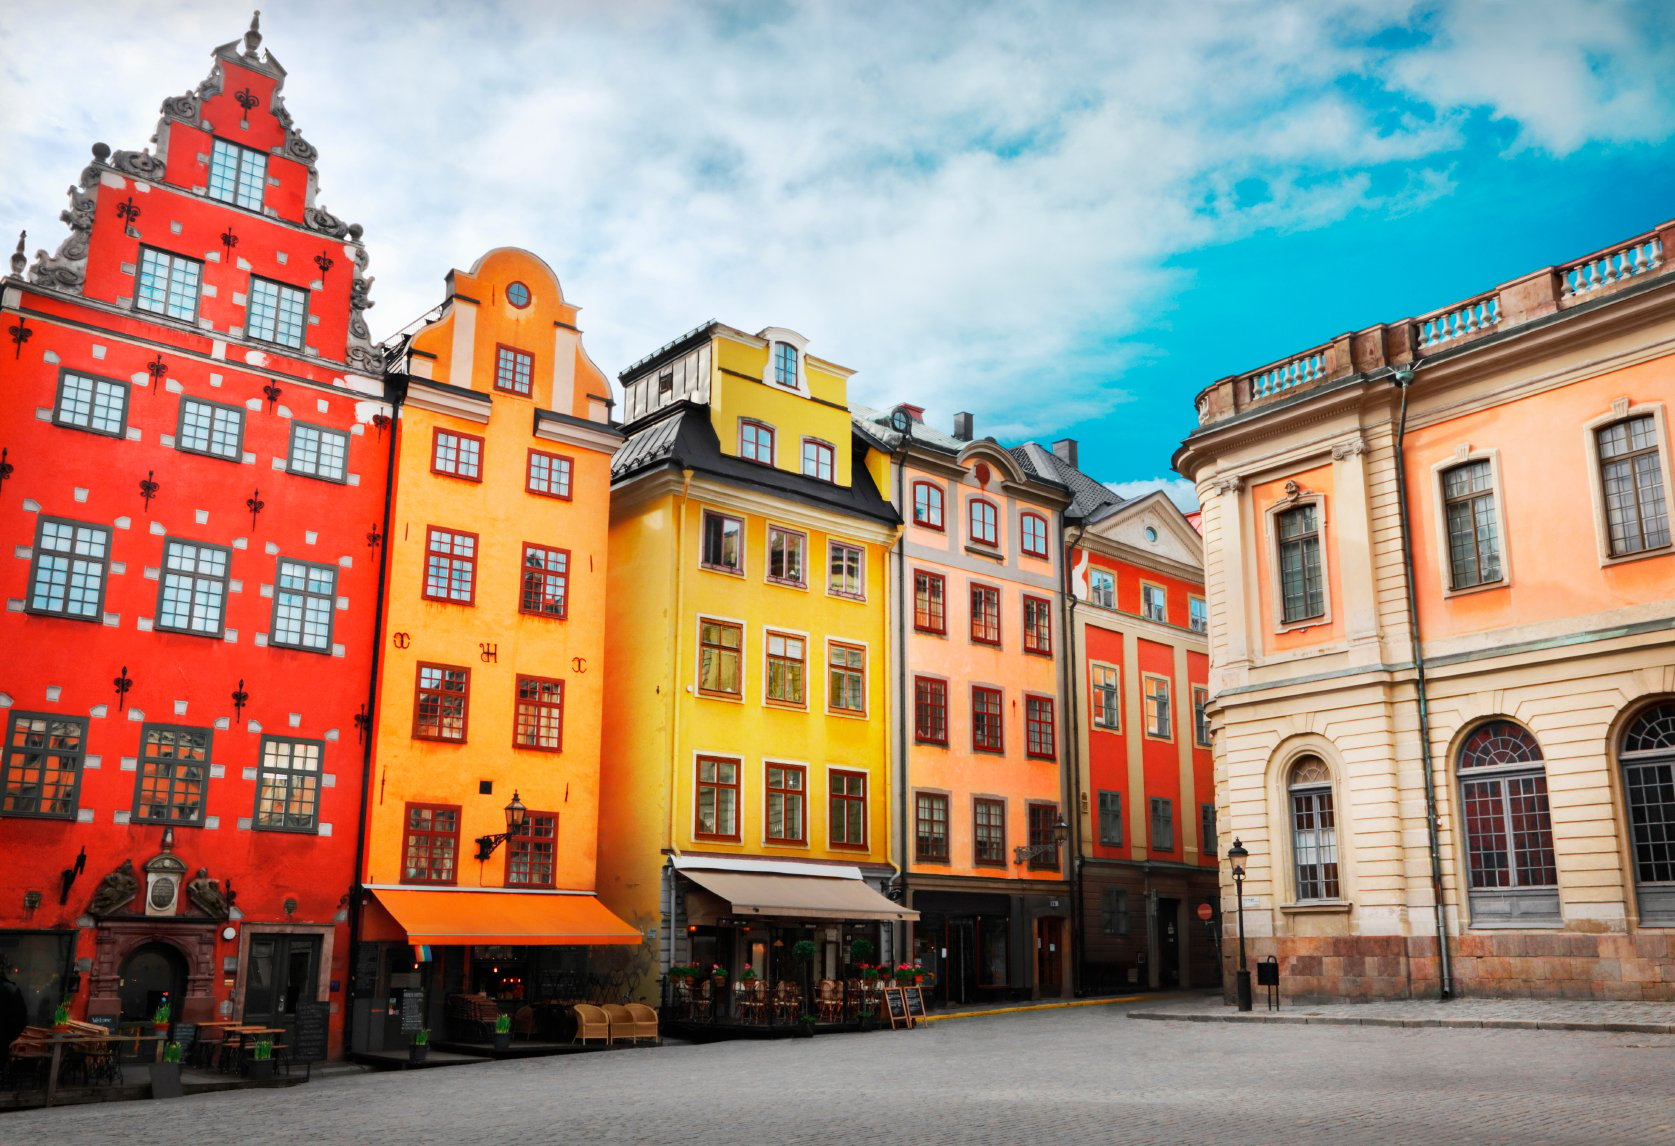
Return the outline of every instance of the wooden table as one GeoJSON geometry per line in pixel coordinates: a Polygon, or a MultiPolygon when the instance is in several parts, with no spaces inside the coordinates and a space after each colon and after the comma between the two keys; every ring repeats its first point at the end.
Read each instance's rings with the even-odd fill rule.
{"type": "Polygon", "coordinates": [[[270,1028],[240,1025],[228,1027],[228,1036],[238,1035],[240,1041],[235,1049],[241,1074],[243,1072],[243,1052],[266,1038],[271,1041],[271,1036],[285,1034],[285,1028],[270,1028]]]}
{"type": "Polygon", "coordinates": [[[114,1033],[102,1035],[79,1033],[54,1033],[49,1040],[52,1049],[45,1106],[54,1106],[57,1091],[63,1052],[66,1046],[82,1043],[129,1041],[136,1043],[148,1041],[157,1042],[166,1041],[168,1035],[132,1036],[118,1036],[114,1033]]]}

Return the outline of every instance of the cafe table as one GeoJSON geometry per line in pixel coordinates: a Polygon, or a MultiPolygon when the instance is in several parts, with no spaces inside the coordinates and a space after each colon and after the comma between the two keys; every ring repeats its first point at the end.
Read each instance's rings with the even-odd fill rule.
{"type": "Polygon", "coordinates": [[[55,1104],[63,1053],[67,1046],[73,1050],[76,1045],[115,1041],[139,1043],[167,1041],[167,1035],[140,1035],[118,1036],[113,1032],[108,1034],[97,1034],[85,1032],[55,1032],[50,1038],[51,1053],[46,1100],[46,1105],[50,1107],[55,1104]]]}
{"type": "Polygon", "coordinates": [[[239,1038],[239,1042],[235,1048],[235,1059],[239,1073],[245,1073],[244,1054],[245,1050],[253,1050],[254,1046],[265,1039],[272,1041],[271,1036],[286,1034],[285,1028],[272,1028],[257,1026],[236,1026],[228,1028],[229,1039],[236,1034],[239,1038]]]}

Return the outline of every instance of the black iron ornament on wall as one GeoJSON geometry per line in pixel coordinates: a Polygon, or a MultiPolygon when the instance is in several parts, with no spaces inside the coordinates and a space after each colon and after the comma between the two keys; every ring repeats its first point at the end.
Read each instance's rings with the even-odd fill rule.
{"type": "Polygon", "coordinates": [[[0,489],[3,489],[5,481],[11,477],[15,470],[14,465],[7,460],[9,450],[5,448],[0,448],[0,489]]]}
{"type": "Polygon", "coordinates": [[[234,99],[244,110],[246,114],[260,105],[260,99],[247,87],[234,94],[234,99]]]}
{"type": "Polygon", "coordinates": [[[113,681],[117,700],[117,707],[121,708],[125,701],[126,696],[135,683],[128,675],[127,667],[123,664],[118,675],[113,681]]]}
{"type": "Polygon", "coordinates": [[[334,260],[322,251],[314,257],[314,261],[320,271],[322,278],[326,275],[334,264],[334,260]]]}
{"type": "Polygon", "coordinates": [[[366,535],[368,547],[376,549],[383,543],[383,535],[379,527],[378,523],[374,522],[371,529],[366,535]]]}
{"type": "Polygon", "coordinates": [[[157,390],[162,387],[167,373],[167,364],[159,352],[154,360],[146,363],[145,367],[152,380],[152,393],[155,394],[157,390]]]}
{"type": "Polygon", "coordinates": [[[234,708],[234,724],[242,720],[242,712],[248,701],[249,695],[245,688],[245,680],[241,678],[236,689],[231,695],[234,708]]]}
{"type": "Polygon", "coordinates": [[[26,319],[20,315],[17,323],[8,328],[10,340],[15,344],[14,358],[20,357],[22,345],[33,336],[34,332],[28,328],[26,319]]]}
{"type": "Polygon", "coordinates": [[[252,529],[256,528],[257,517],[266,504],[259,498],[259,488],[255,488],[251,497],[247,499],[246,504],[251,513],[252,529]]]}
{"type": "Polygon", "coordinates": [[[154,470],[148,470],[147,477],[139,482],[139,489],[145,508],[145,512],[149,513],[149,502],[158,494],[159,484],[154,478],[154,470]]]}
{"type": "Polygon", "coordinates": [[[370,716],[367,709],[367,705],[363,702],[353,718],[357,731],[358,742],[364,743],[368,734],[370,725],[370,716]]]}
{"type": "Polygon", "coordinates": [[[272,414],[274,406],[283,392],[281,387],[274,383],[270,382],[263,386],[263,393],[267,400],[268,404],[268,412],[272,414]]]}
{"type": "Polygon", "coordinates": [[[232,251],[239,243],[239,238],[229,226],[228,230],[222,233],[220,240],[225,248],[230,259],[232,251]]]}
{"type": "Polygon", "coordinates": [[[117,215],[127,223],[133,223],[143,214],[142,209],[135,204],[131,195],[125,201],[117,205],[115,209],[117,215]]]}

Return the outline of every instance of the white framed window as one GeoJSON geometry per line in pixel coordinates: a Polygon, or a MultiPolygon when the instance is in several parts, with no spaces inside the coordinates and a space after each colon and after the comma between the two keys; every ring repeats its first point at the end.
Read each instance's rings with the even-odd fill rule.
{"type": "Polygon", "coordinates": [[[1116,605],[1116,580],[1113,572],[1101,569],[1094,569],[1089,571],[1089,591],[1091,602],[1105,608],[1115,609],[1116,605]]]}
{"type": "Polygon", "coordinates": [[[828,594],[854,599],[865,599],[864,565],[865,551],[861,546],[830,540],[829,545],[829,570],[828,594]]]}
{"type": "Polygon", "coordinates": [[[1291,835],[1294,893],[1297,901],[1334,901],[1342,898],[1339,865],[1335,802],[1330,773],[1323,760],[1314,756],[1304,756],[1291,767],[1287,787],[1291,835]]]}
{"type": "Polygon", "coordinates": [[[1203,596],[1189,596],[1189,623],[1192,631],[1199,634],[1207,633],[1208,625],[1208,614],[1207,601],[1203,596]]]}
{"type": "Polygon", "coordinates": [[[246,328],[245,333],[249,337],[294,348],[303,348],[307,316],[307,293],[295,287],[261,278],[251,277],[246,328]]]}
{"type": "Polygon", "coordinates": [[[262,152],[217,138],[213,141],[207,190],[211,198],[253,210],[262,210],[266,175],[266,155],[262,152]]]}
{"type": "Polygon", "coordinates": [[[793,389],[800,389],[799,376],[799,355],[796,347],[788,343],[778,342],[772,346],[772,376],[775,384],[793,389]]]}
{"type": "Polygon", "coordinates": [[[1167,623],[1167,596],[1165,586],[1143,582],[1141,587],[1142,591],[1142,615],[1149,620],[1162,623],[1167,623]]]}
{"type": "Polygon", "coordinates": [[[1490,458],[1484,457],[1449,465],[1441,471],[1442,519],[1448,558],[1448,588],[1456,591],[1498,583],[1504,579],[1501,548],[1501,535],[1494,465],[1490,458]]]}

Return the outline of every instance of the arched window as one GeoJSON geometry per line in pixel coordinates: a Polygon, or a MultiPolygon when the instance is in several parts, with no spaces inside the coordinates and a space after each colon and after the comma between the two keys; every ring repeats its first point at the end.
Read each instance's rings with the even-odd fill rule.
{"type": "Polygon", "coordinates": [[[1330,774],[1324,762],[1317,756],[1304,756],[1293,765],[1288,778],[1288,790],[1292,835],[1292,856],[1297,901],[1341,899],[1335,808],[1330,774]]]}
{"type": "Polygon", "coordinates": [[[929,481],[916,481],[913,486],[913,514],[915,524],[940,531],[944,529],[943,504],[943,490],[929,481]]]}
{"type": "Polygon", "coordinates": [[[1675,702],[1665,702],[1644,710],[1628,726],[1621,741],[1620,755],[1641,922],[1660,925],[1675,925],[1675,702]]]}
{"type": "Polygon", "coordinates": [[[1048,556],[1048,530],[1046,520],[1043,516],[1030,512],[1022,513],[1020,520],[1021,548],[1025,554],[1044,558],[1048,556]]]}
{"type": "Polygon", "coordinates": [[[975,543],[992,546],[998,544],[996,505],[983,499],[972,499],[969,504],[969,540],[975,543]]]}
{"type": "Polygon", "coordinates": [[[1458,757],[1462,822],[1466,854],[1472,927],[1558,926],[1561,922],[1550,814],[1543,759],[1539,745],[1528,731],[1511,721],[1493,720],[1476,727],[1461,744],[1458,757]]]}

